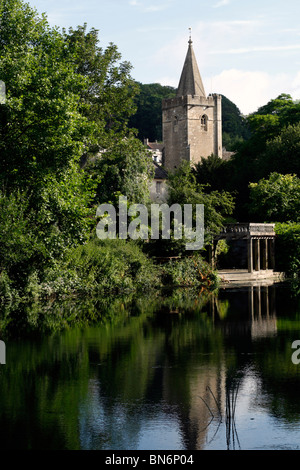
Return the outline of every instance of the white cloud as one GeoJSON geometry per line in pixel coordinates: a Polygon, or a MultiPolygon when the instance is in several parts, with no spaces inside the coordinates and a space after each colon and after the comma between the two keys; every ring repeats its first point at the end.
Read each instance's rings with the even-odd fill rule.
{"type": "Polygon", "coordinates": [[[159,5],[149,5],[149,6],[145,8],[145,12],[156,12],[164,10],[168,8],[169,6],[169,4],[164,4],[160,3],[159,5]]]}
{"type": "Polygon", "coordinates": [[[136,0],[130,0],[129,3],[130,6],[142,6],[142,3],[136,0]]]}
{"type": "Polygon", "coordinates": [[[154,12],[158,12],[167,9],[172,1],[173,0],[168,0],[167,2],[163,3],[161,1],[158,3],[153,3],[149,5],[146,6],[145,4],[138,0],[130,0],[129,3],[130,6],[139,7],[145,12],[150,12],[148,13],[154,12]]]}
{"type": "Polygon", "coordinates": [[[254,52],[275,52],[286,51],[299,50],[300,48],[300,44],[292,44],[294,45],[276,46],[259,46],[255,47],[239,48],[211,51],[210,50],[209,54],[242,54],[254,52]]]}
{"type": "Polygon", "coordinates": [[[293,99],[298,99],[300,95],[300,71],[293,77],[285,73],[280,73],[276,75],[272,75],[268,73],[260,71],[246,71],[234,69],[225,70],[212,78],[212,84],[213,92],[219,93],[224,95],[237,105],[240,110],[243,114],[248,114],[256,111],[261,106],[265,104],[271,99],[275,98],[282,93],[287,93],[292,95],[293,99]]]}
{"type": "Polygon", "coordinates": [[[228,5],[230,4],[230,0],[220,0],[217,4],[213,5],[213,8],[217,8],[228,5]]]}

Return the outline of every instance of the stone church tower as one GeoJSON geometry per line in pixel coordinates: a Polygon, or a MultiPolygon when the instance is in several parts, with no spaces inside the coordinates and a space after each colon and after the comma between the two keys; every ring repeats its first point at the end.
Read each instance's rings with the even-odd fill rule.
{"type": "Polygon", "coordinates": [[[194,164],[200,161],[202,157],[207,157],[213,153],[222,159],[222,133],[221,96],[215,94],[206,96],[201,77],[192,45],[192,40],[190,39],[186,57],[177,92],[176,98],[162,100],[162,117],[164,152],[164,165],[167,170],[171,170],[178,167],[182,160],[186,160],[194,164]]]}

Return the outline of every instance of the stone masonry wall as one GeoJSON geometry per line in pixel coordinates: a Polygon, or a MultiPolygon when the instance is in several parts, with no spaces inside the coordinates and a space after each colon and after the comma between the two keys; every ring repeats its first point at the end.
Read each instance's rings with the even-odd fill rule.
{"type": "Polygon", "coordinates": [[[221,156],[222,150],[221,100],[221,96],[213,95],[207,98],[189,95],[187,96],[174,98],[163,101],[162,109],[163,119],[163,138],[165,149],[165,159],[164,164],[167,169],[173,169],[178,167],[183,159],[192,163],[196,163],[200,161],[202,157],[207,157],[213,153],[221,156]],[[204,116],[205,124],[201,120],[204,116]]]}

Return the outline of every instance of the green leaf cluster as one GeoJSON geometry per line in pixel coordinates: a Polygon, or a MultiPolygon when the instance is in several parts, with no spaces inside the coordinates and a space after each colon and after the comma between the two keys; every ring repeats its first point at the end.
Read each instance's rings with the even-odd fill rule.
{"type": "Polygon", "coordinates": [[[168,184],[168,201],[169,205],[176,203],[183,205],[184,204],[203,204],[204,206],[205,228],[208,238],[211,238],[212,234],[218,233],[225,222],[227,217],[233,213],[235,203],[234,196],[228,192],[213,190],[209,192],[204,191],[207,189],[204,185],[198,183],[193,170],[189,162],[184,161],[178,169],[169,175],[168,184]]]}
{"type": "Polygon", "coordinates": [[[287,273],[288,275],[295,276],[299,278],[300,268],[300,224],[295,222],[289,223],[278,223],[275,225],[276,237],[276,270],[287,273]]]}
{"type": "Polygon", "coordinates": [[[94,29],[88,32],[86,25],[68,31],[50,27],[45,15],[39,15],[35,9],[21,0],[2,0],[0,4],[0,78],[6,85],[6,99],[0,106],[0,203],[2,210],[0,216],[0,275],[6,288],[9,283],[22,288],[39,284],[47,277],[46,270],[58,265],[62,267],[69,250],[75,249],[87,241],[96,224],[95,216],[97,203],[113,201],[116,193],[121,192],[131,200],[143,202],[149,199],[148,183],[153,171],[151,160],[140,142],[128,128],[129,117],[135,110],[134,96],[138,87],[130,76],[131,65],[123,60],[117,48],[112,42],[105,50],[99,45],[98,32],[94,29]]]}
{"type": "Polygon", "coordinates": [[[300,180],[296,175],[286,174],[281,174],[274,172],[267,178],[260,179],[258,183],[250,183],[250,213],[254,216],[256,220],[263,222],[287,222],[289,221],[300,222],[300,180]]]}
{"type": "Polygon", "coordinates": [[[150,142],[162,141],[162,100],[175,97],[176,95],[176,89],[172,87],[158,84],[160,83],[144,84],[137,82],[138,92],[135,98],[136,112],[130,119],[129,124],[131,128],[137,129],[138,133],[138,138],[143,141],[148,138],[150,142]]]}

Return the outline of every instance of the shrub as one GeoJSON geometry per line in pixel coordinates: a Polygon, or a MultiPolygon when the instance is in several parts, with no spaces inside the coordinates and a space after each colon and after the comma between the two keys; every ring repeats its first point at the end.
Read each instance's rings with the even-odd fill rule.
{"type": "Polygon", "coordinates": [[[276,269],[279,271],[285,272],[289,275],[298,276],[300,271],[300,224],[296,223],[278,223],[275,225],[276,237],[276,269]]]}
{"type": "Polygon", "coordinates": [[[195,286],[204,286],[210,288],[217,288],[218,280],[216,273],[211,268],[208,263],[204,261],[200,254],[196,253],[190,257],[186,257],[179,260],[169,261],[163,268],[162,280],[164,285],[192,287],[195,286]]]}
{"type": "Polygon", "coordinates": [[[54,268],[49,269],[46,273],[43,285],[44,293],[48,295],[57,293],[64,294],[76,292],[118,291],[148,289],[159,286],[159,271],[150,259],[142,251],[138,244],[132,241],[118,240],[102,240],[94,239],[85,244],[69,250],[68,255],[62,264],[58,262],[54,268]]]}

